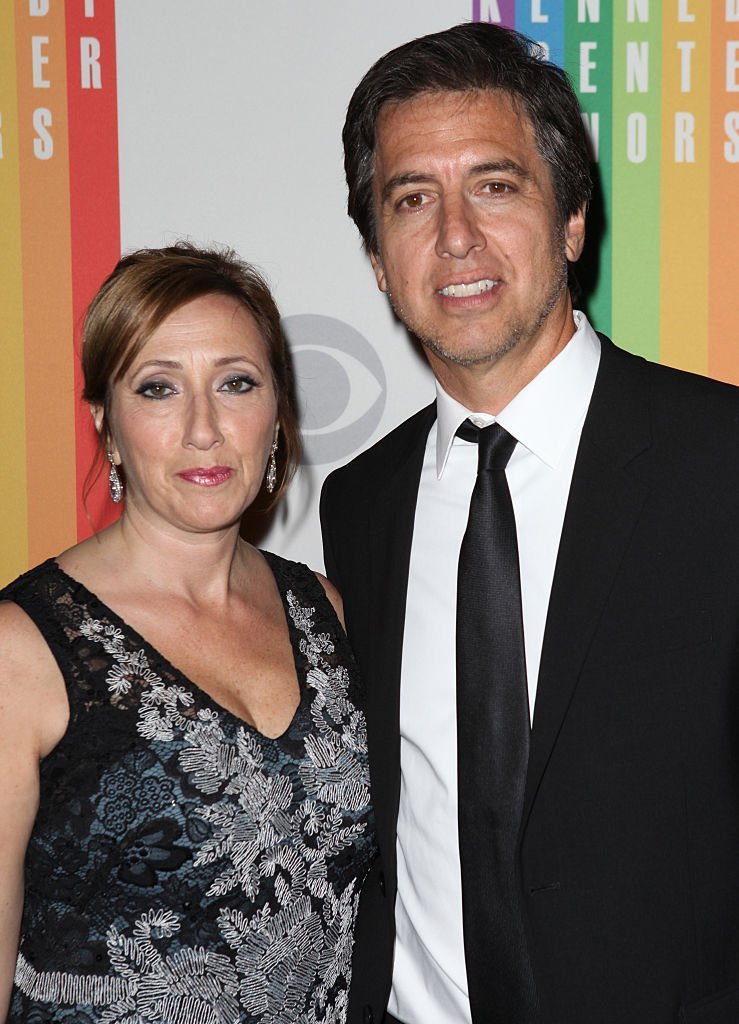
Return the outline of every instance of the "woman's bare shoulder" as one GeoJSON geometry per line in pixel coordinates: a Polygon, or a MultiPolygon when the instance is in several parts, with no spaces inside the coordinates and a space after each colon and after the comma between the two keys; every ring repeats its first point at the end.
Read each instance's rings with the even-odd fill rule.
{"type": "Polygon", "coordinates": [[[23,609],[12,601],[1,601],[0,606],[0,734],[14,737],[15,742],[24,741],[37,745],[39,758],[45,756],[57,743],[66,729],[69,711],[64,681],[57,663],[39,629],[23,609]]]}
{"type": "Polygon", "coordinates": [[[51,657],[47,644],[38,628],[26,612],[12,600],[2,600],[0,604],[0,667],[6,664],[8,659],[19,659],[24,660],[35,655],[43,658],[46,654],[51,657]]]}

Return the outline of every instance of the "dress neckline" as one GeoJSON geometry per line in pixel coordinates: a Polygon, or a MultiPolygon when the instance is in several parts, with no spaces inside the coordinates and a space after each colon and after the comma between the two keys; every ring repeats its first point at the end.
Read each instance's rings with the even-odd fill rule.
{"type": "Polygon", "coordinates": [[[268,736],[255,726],[221,704],[202,687],[174,664],[124,618],[84,584],[62,568],[53,556],[38,568],[49,568],[70,585],[73,589],[90,600],[86,602],[97,606],[111,623],[119,627],[134,645],[141,645],[145,650],[150,662],[162,667],[166,673],[199,695],[200,699],[220,715],[224,714],[265,743],[278,743],[288,736],[303,708],[307,689],[305,682],[307,669],[287,600],[287,594],[279,567],[283,560],[272,553],[259,549],[275,582],[280,598],[287,627],[294,668],[299,690],[299,700],[295,710],[284,731],[275,737],[268,736]]]}

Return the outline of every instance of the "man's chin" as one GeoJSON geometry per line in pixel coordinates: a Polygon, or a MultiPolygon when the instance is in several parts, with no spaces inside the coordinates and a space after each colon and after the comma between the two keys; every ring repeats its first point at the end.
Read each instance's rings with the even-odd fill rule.
{"type": "Polygon", "coordinates": [[[493,365],[515,348],[520,339],[520,335],[515,334],[502,341],[495,342],[489,339],[483,344],[472,345],[468,344],[456,344],[436,338],[416,334],[415,336],[425,351],[428,357],[437,359],[444,363],[462,367],[469,367],[493,365]]]}
{"type": "Polygon", "coordinates": [[[477,338],[448,336],[435,331],[433,325],[414,321],[406,314],[406,310],[389,291],[390,305],[395,315],[414,339],[418,342],[433,365],[434,358],[448,365],[467,367],[490,365],[495,363],[514,348],[519,340],[522,330],[514,325],[505,338],[498,340],[482,333],[479,322],[476,326],[477,338]]]}

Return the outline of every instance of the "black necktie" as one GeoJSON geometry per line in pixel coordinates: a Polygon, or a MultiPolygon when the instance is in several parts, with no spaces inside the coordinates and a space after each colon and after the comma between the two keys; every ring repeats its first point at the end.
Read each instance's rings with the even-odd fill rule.
{"type": "Polygon", "coordinates": [[[528,760],[530,729],[515,515],[504,470],[517,442],[497,422],[479,431],[467,420],[457,433],[465,439],[478,441],[478,471],[459,559],[457,610],[457,686],[458,808],[465,956],[473,1024],[530,1024],[539,1020],[538,1005],[523,925],[516,854],[528,760]]]}

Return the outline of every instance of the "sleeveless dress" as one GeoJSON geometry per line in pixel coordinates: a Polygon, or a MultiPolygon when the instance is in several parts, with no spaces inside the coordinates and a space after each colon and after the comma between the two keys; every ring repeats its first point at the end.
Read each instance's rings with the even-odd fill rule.
{"type": "Polygon", "coordinates": [[[346,639],[320,583],[307,567],[265,553],[278,585],[286,614],[300,688],[300,705],[284,735],[269,739],[213,701],[104,604],[51,560],[20,577],[0,594],[23,608],[41,630],[65,678],[71,717],[64,738],[41,764],[40,806],[27,853],[22,935],[8,1022],[15,1024],[243,1024],[344,1024],[354,926],[361,884],[376,851],[360,685],[346,639]]]}

